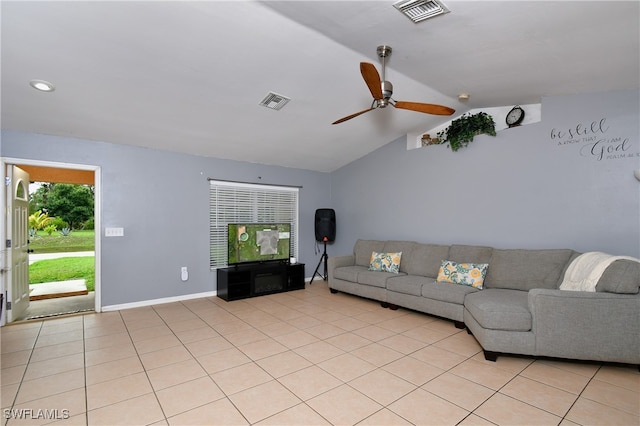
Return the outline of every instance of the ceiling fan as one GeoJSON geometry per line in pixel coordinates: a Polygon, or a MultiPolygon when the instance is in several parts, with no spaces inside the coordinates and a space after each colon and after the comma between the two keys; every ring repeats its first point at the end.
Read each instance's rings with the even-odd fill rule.
{"type": "Polygon", "coordinates": [[[360,62],[360,70],[363,78],[374,98],[370,108],[355,113],[342,118],[331,124],[338,124],[356,117],[377,108],[384,108],[390,105],[396,108],[411,110],[419,112],[437,115],[452,115],[455,111],[454,109],[440,105],[413,102],[397,101],[391,98],[393,91],[393,86],[390,82],[385,80],[385,59],[391,55],[392,49],[390,46],[383,45],[377,47],[377,54],[382,60],[382,79],[373,64],[364,62],[360,62]]]}

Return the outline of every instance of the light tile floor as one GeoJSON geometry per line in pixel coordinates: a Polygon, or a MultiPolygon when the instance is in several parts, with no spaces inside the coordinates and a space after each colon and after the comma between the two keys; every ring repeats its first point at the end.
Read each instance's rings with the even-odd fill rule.
{"type": "Polygon", "coordinates": [[[203,425],[326,425],[418,425],[611,424],[640,425],[640,374],[635,366],[502,356],[495,363],[485,361],[476,339],[448,321],[403,309],[395,311],[381,308],[376,302],[340,293],[331,295],[325,282],[316,282],[303,290],[226,303],[216,297],[99,314],[90,314],[27,322],[1,328],[2,406],[3,424],[49,424],[57,418],[61,424],[203,425]]]}

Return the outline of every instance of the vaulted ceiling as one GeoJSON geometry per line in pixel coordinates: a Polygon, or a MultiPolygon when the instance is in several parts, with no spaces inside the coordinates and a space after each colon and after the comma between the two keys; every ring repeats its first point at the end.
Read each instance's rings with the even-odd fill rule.
{"type": "Polygon", "coordinates": [[[454,116],[474,108],[538,103],[543,96],[639,88],[640,84],[640,3],[636,1],[443,1],[451,12],[416,24],[395,9],[392,1],[327,1],[25,2],[1,1],[1,107],[2,128],[139,146],[206,156],[330,172],[407,133],[426,131],[451,118],[391,108],[378,109],[338,125],[330,125],[336,119],[370,107],[372,98],[360,74],[359,62],[371,62],[380,70],[376,47],[385,43],[394,49],[387,63],[386,78],[394,84],[394,99],[447,105],[457,110],[454,116]],[[257,105],[270,91],[292,99],[279,112],[257,105]],[[56,87],[52,93],[39,92],[28,86],[32,79],[50,80],[56,87]],[[458,93],[470,93],[470,101],[458,102],[458,93]]]}

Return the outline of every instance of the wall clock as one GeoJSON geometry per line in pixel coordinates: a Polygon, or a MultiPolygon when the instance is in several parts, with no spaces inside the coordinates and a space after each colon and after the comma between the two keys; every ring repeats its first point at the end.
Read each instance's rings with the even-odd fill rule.
{"type": "Polygon", "coordinates": [[[525,116],[525,112],[520,106],[516,105],[507,113],[506,118],[506,123],[509,128],[514,127],[520,125],[525,116]]]}

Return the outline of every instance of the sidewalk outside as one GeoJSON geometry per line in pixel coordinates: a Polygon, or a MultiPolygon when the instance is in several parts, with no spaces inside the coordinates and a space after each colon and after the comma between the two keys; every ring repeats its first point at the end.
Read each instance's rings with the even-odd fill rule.
{"type": "Polygon", "coordinates": [[[50,253],[40,253],[42,254],[34,253],[29,253],[29,264],[32,264],[33,262],[41,260],[54,259],[66,257],[81,257],[94,256],[96,252],[92,251],[87,251],[83,252],[72,252],[50,253]]]}

